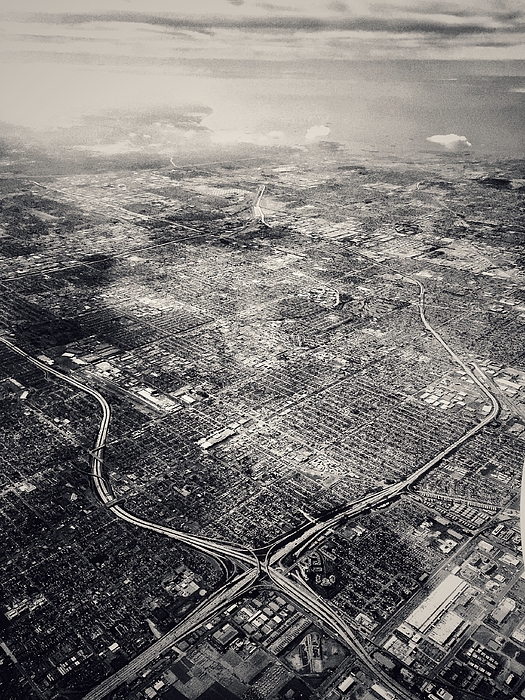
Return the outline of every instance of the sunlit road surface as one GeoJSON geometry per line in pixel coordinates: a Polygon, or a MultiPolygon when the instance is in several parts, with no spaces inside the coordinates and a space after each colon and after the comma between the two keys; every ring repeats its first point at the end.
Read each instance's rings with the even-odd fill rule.
{"type": "Polygon", "coordinates": [[[363,646],[350,626],[342,620],[337,610],[333,608],[331,604],[317,596],[312,590],[269,568],[268,572],[275,587],[281,590],[301,608],[307,610],[325,623],[360,660],[373,676],[379,679],[394,692],[396,697],[400,700],[413,700],[413,696],[405,689],[391,678],[379,665],[372,661],[367,651],[363,646]]]}
{"type": "MultiPolygon", "coordinates": [[[[398,495],[424,475],[496,417],[499,411],[498,401],[488,388],[489,383],[477,367],[483,381],[464,363],[430,324],[425,316],[425,288],[420,281],[403,276],[404,281],[419,286],[418,309],[424,326],[442,346],[453,360],[474,382],[491,403],[491,410],[483,420],[404,480],[356,500],[332,518],[314,521],[311,526],[298,528],[296,538],[292,531],[270,546],[259,548],[258,556],[249,548],[230,542],[220,541],[183,532],[136,516],[113,502],[116,498],[103,472],[103,455],[111,416],[110,405],[99,392],[33,358],[7,338],[0,336],[0,342],[48,374],[88,394],[98,402],[102,415],[96,439],[90,454],[90,472],[94,488],[101,502],[117,517],[133,525],[156,532],[174,539],[220,561],[229,560],[245,570],[238,574],[199,606],[182,622],[117,672],[87,694],[83,700],[100,700],[123,683],[136,678],[144,668],[181,639],[202,625],[205,621],[219,612],[234,599],[244,594],[265,574],[274,585],[302,608],[329,628],[348,646],[367,669],[400,699],[412,700],[411,694],[396,682],[372,659],[350,626],[328,602],[318,597],[311,589],[294,581],[279,570],[281,560],[286,556],[297,555],[316,541],[325,532],[343,520],[385,503],[398,495]]],[[[254,206],[254,214],[264,191],[264,185],[258,191],[254,206]]]]}
{"type": "Polygon", "coordinates": [[[238,576],[216,592],[186,617],[183,621],[140,654],[125,666],[104,681],[86,695],[83,700],[101,700],[123,683],[130,681],[139,676],[142,669],[154,661],[179,641],[193,632],[208,620],[228,606],[232,599],[249,590],[259,575],[259,571],[255,568],[238,576]]]}
{"type": "Polygon", "coordinates": [[[265,185],[261,185],[258,190],[252,207],[253,213],[254,218],[259,219],[264,226],[270,227],[265,220],[264,214],[260,206],[260,203],[265,190],[265,185]]]}

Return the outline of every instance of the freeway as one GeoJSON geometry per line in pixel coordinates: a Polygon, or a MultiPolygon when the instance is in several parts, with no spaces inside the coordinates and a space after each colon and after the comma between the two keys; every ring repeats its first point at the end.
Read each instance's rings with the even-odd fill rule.
{"type": "Polygon", "coordinates": [[[94,398],[98,403],[102,411],[102,417],[94,444],[89,454],[89,460],[93,485],[101,502],[117,517],[133,525],[159,533],[181,542],[219,560],[223,557],[239,562],[244,565],[259,567],[259,562],[256,556],[246,547],[240,547],[233,544],[194,535],[155,523],[139,517],[127,511],[120,505],[112,504],[116,499],[111,487],[103,473],[103,457],[111,416],[110,406],[104,397],[96,390],[34,358],[5,337],[0,336],[0,342],[38,368],[94,398]]]}
{"type": "MultiPolygon", "coordinates": [[[[344,519],[355,516],[369,509],[385,504],[408,488],[496,417],[499,411],[499,403],[487,387],[489,383],[477,367],[477,375],[464,363],[430,324],[425,315],[425,288],[421,282],[404,276],[404,281],[419,286],[418,308],[421,319],[425,327],[478,387],[491,403],[491,409],[485,418],[404,480],[358,499],[331,517],[320,518],[316,521],[300,528],[255,553],[250,548],[187,533],[139,517],[121,507],[103,471],[103,457],[111,416],[110,406],[104,397],[97,391],[35,359],[8,339],[0,336],[0,342],[45,372],[89,395],[97,401],[102,411],[101,421],[93,447],[89,454],[90,474],[94,488],[100,500],[117,517],[131,524],[172,538],[220,561],[231,560],[244,569],[192,612],[185,620],[119,671],[88,693],[83,700],[101,700],[121,684],[136,677],[144,667],[153,661],[178,640],[191,633],[207,619],[223,609],[231,600],[247,592],[264,573],[276,587],[281,590],[299,605],[325,623],[356,655],[368,670],[402,700],[412,700],[412,696],[375,663],[352,629],[329,603],[321,599],[310,589],[294,581],[276,568],[286,555],[297,555],[310,546],[324,533],[344,519]]],[[[258,191],[254,212],[264,190],[263,185],[258,191]]]]}
{"type": "MultiPolygon", "coordinates": [[[[130,247],[114,253],[105,254],[98,262],[134,254],[162,247],[185,242],[202,236],[209,232],[178,222],[174,224],[172,220],[160,217],[154,217],[136,212],[131,212],[120,206],[106,204],[106,206],[126,215],[126,223],[130,217],[146,221],[164,221],[173,227],[191,232],[189,235],[172,240],[135,247],[130,247]]],[[[3,278],[2,282],[18,280],[23,277],[30,277],[42,274],[51,274],[81,267],[91,267],[93,263],[75,260],[67,264],[62,263],[49,268],[40,268],[36,270],[20,272],[15,276],[3,278]]],[[[270,227],[266,221],[260,204],[265,188],[264,184],[258,188],[252,206],[252,213],[254,217],[259,219],[266,227],[270,227]]],[[[43,188],[70,197],[69,193],[63,190],[45,185],[36,181],[29,182],[43,188]]],[[[244,223],[238,228],[244,228],[244,223]]],[[[237,213],[245,208],[244,205],[237,213]]]]}
{"type": "Polygon", "coordinates": [[[233,598],[243,594],[251,588],[259,576],[258,570],[254,568],[239,575],[216,592],[187,616],[184,620],[154,643],[125,666],[98,685],[85,695],[83,700],[101,700],[123,683],[131,681],[137,677],[143,668],[154,661],[179,641],[197,629],[209,619],[227,607],[233,598]]]}
{"type": "MultiPolygon", "coordinates": [[[[486,385],[472,370],[452,349],[427,320],[425,313],[426,297],[426,290],[421,282],[404,276],[404,281],[419,286],[418,308],[420,317],[425,327],[442,346],[455,363],[459,365],[474,382],[490,402],[491,408],[486,417],[458,439],[448,446],[404,480],[391,485],[380,491],[363,497],[349,504],[347,508],[338,513],[328,520],[320,521],[308,528],[301,527],[298,531],[298,538],[292,539],[289,533],[272,545],[271,549],[267,553],[266,561],[271,566],[275,565],[287,555],[299,553],[309,546],[324,533],[345,518],[353,517],[370,508],[379,506],[397,496],[420,479],[439,463],[480,431],[498,415],[500,407],[497,399],[489,390],[486,385]],[[282,545],[280,549],[274,551],[278,545],[282,545]]],[[[477,372],[484,378],[478,367],[477,372]]]]}
{"type": "Polygon", "coordinates": [[[254,218],[258,218],[261,222],[261,223],[267,227],[269,227],[269,224],[265,220],[264,214],[260,206],[260,203],[265,190],[265,186],[264,184],[259,187],[255,197],[254,202],[252,208],[254,218]]]}
{"type": "Polygon", "coordinates": [[[497,384],[493,376],[484,374],[480,367],[475,362],[471,362],[474,369],[480,376],[491,392],[496,396],[497,396],[501,406],[507,410],[510,415],[519,418],[522,422],[525,421],[525,409],[523,405],[515,400],[514,398],[504,392],[501,386],[497,384]]]}
{"type": "Polygon", "coordinates": [[[279,572],[268,568],[268,574],[275,586],[281,590],[300,607],[313,614],[322,621],[342,640],[345,645],[349,647],[371,673],[373,677],[380,679],[389,688],[393,691],[399,700],[414,700],[413,696],[404,688],[391,678],[381,666],[373,662],[369,654],[352,629],[341,617],[339,613],[326,601],[320,598],[309,588],[293,581],[279,572]]]}

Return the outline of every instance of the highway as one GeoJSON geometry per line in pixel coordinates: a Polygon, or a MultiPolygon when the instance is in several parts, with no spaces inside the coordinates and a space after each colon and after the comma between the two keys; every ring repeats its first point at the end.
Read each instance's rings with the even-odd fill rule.
{"type": "Polygon", "coordinates": [[[121,669],[109,677],[85,695],[83,700],[101,700],[123,683],[133,680],[139,675],[143,668],[154,661],[179,641],[190,634],[211,618],[228,606],[233,598],[240,596],[251,588],[259,576],[259,569],[254,568],[239,575],[216,592],[194,610],[180,623],[150,646],[121,669]]]}
{"type": "Polygon", "coordinates": [[[327,521],[317,523],[306,530],[302,528],[299,536],[291,541],[289,533],[271,547],[273,551],[281,542],[287,541],[280,549],[274,552],[270,551],[267,556],[270,566],[274,566],[287,555],[296,554],[311,546],[316,539],[329,529],[335,526],[343,519],[355,516],[367,509],[381,505],[402,493],[408,487],[416,482],[455,450],[479,432],[498,415],[500,406],[496,398],[466,363],[464,363],[437,332],[430,326],[425,314],[425,299],[426,291],[422,283],[404,276],[404,281],[419,286],[418,308],[421,319],[425,327],[443,347],[455,363],[457,363],[474,382],[490,402],[492,408],[485,418],[404,480],[391,485],[380,491],[363,497],[349,504],[347,508],[327,521]]]}
{"type": "MultiPolygon", "coordinates": [[[[119,505],[108,481],[103,472],[104,453],[111,417],[110,406],[104,397],[96,390],[32,357],[8,339],[0,336],[0,342],[45,372],[94,398],[101,408],[102,417],[93,447],[89,454],[90,474],[94,488],[101,502],[117,517],[132,525],[153,531],[176,540],[214,558],[223,564],[225,559],[233,562],[243,570],[195,609],[185,620],[125,666],[87,694],[83,700],[100,700],[121,684],[136,677],[140,671],[177,641],[192,632],[237,597],[247,592],[264,573],[275,586],[305,610],[323,622],[350,648],[369,671],[402,700],[413,700],[412,696],[388,675],[384,669],[374,662],[352,629],[328,602],[320,598],[308,587],[293,580],[279,571],[282,559],[290,555],[298,555],[313,544],[325,532],[347,518],[354,517],[367,510],[384,504],[407,489],[495,418],[499,411],[498,401],[487,387],[488,383],[478,368],[483,381],[463,362],[429,323],[425,314],[425,288],[421,282],[404,276],[404,281],[419,286],[418,309],[423,324],[450,356],[474,382],[490,402],[492,408],[485,418],[404,480],[356,500],[330,518],[320,519],[309,526],[305,525],[268,546],[260,548],[257,553],[247,547],[186,533],[142,518],[129,512],[119,505]]],[[[257,195],[254,211],[264,190],[262,185],[257,195]]]]}
{"type": "Polygon", "coordinates": [[[253,216],[261,221],[262,224],[269,228],[269,224],[265,220],[264,214],[260,206],[260,203],[265,190],[265,186],[264,184],[259,187],[255,197],[254,202],[252,208],[253,216]]]}
{"type": "MultiPolygon", "coordinates": [[[[191,232],[188,236],[177,238],[172,240],[135,247],[131,247],[112,253],[105,254],[98,262],[126,256],[162,247],[186,242],[207,234],[208,232],[185,224],[160,217],[154,217],[136,212],[131,212],[118,205],[105,205],[126,216],[125,220],[127,224],[129,217],[144,220],[164,221],[173,227],[191,232]]],[[[15,276],[3,278],[3,282],[17,280],[24,277],[30,277],[45,274],[51,274],[81,267],[90,267],[94,264],[86,261],[73,261],[67,264],[58,264],[50,268],[42,268],[32,271],[19,272],[15,276]]],[[[265,188],[264,184],[258,188],[252,206],[252,217],[259,219],[266,227],[270,227],[266,221],[260,204],[265,188]]],[[[45,185],[36,181],[29,181],[44,189],[56,192],[70,198],[69,194],[63,190],[45,185]]],[[[246,224],[242,223],[238,228],[243,229],[246,224]]],[[[81,197],[72,200],[75,204],[81,197]]],[[[247,205],[243,205],[239,211],[244,209],[247,205]]]]}
{"type": "Polygon", "coordinates": [[[96,390],[32,357],[8,339],[0,335],[0,342],[38,368],[94,398],[98,403],[102,412],[102,417],[93,447],[89,453],[89,461],[93,485],[101,502],[117,517],[133,525],[159,533],[181,542],[217,559],[224,557],[246,565],[258,568],[259,562],[256,556],[248,548],[235,546],[237,545],[194,535],[143,519],[127,511],[120,505],[111,505],[115,500],[115,496],[106,478],[103,474],[103,457],[111,416],[110,406],[104,397],[96,390]]]}
{"type": "Polygon", "coordinates": [[[325,624],[357,656],[373,677],[379,679],[390,689],[394,692],[399,700],[414,700],[413,696],[404,688],[392,679],[381,666],[372,660],[368,652],[359,640],[351,627],[341,617],[339,612],[327,601],[318,597],[311,589],[304,585],[298,583],[269,567],[267,571],[271,580],[277,588],[282,591],[301,608],[313,614],[325,624]]]}

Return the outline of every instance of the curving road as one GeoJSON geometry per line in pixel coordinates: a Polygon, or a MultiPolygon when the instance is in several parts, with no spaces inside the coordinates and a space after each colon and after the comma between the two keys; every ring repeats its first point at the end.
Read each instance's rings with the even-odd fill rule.
{"type": "MultiPolygon", "coordinates": [[[[356,500],[332,517],[300,528],[268,546],[259,549],[257,553],[249,548],[184,532],[138,517],[114,502],[115,496],[103,472],[103,457],[111,416],[110,406],[104,397],[97,391],[35,359],[8,339],[0,336],[0,342],[45,372],[89,395],[97,401],[102,411],[102,417],[90,457],[90,473],[93,485],[100,500],[115,516],[131,524],[172,538],[222,562],[230,560],[243,570],[194,610],[185,620],[119,671],[111,676],[85,696],[84,700],[100,700],[124,682],[133,678],[147,665],[180,639],[198,627],[207,619],[223,609],[231,600],[245,593],[265,574],[273,584],[301,607],[321,620],[351,649],[373,676],[379,679],[402,700],[412,700],[412,696],[375,663],[351,627],[328,602],[320,598],[308,587],[291,579],[278,570],[283,557],[300,554],[304,549],[312,546],[320,536],[346,518],[355,516],[370,508],[386,503],[412,485],[455,450],[471,438],[496,417],[499,411],[498,401],[486,386],[450,347],[428,321],[425,314],[425,288],[421,282],[405,276],[404,281],[419,287],[419,314],[425,327],[472,380],[491,403],[491,410],[483,420],[404,480],[356,500]]],[[[264,189],[259,190],[254,210],[258,205],[264,189]]]]}
{"type": "Polygon", "coordinates": [[[259,561],[249,548],[237,546],[231,543],[225,543],[214,539],[198,536],[146,520],[129,512],[119,505],[111,505],[115,498],[114,494],[106,478],[103,474],[103,457],[111,416],[110,406],[104,397],[96,390],[34,358],[6,338],[0,336],[0,342],[32,364],[49,374],[89,395],[97,401],[102,410],[102,417],[89,460],[93,485],[101,502],[117,517],[129,523],[167,536],[190,546],[216,559],[225,557],[245,565],[259,567],[259,561]]]}
{"type": "Polygon", "coordinates": [[[480,380],[472,370],[452,349],[427,320],[425,313],[425,301],[426,291],[422,283],[404,276],[404,281],[419,286],[418,308],[421,319],[425,327],[443,347],[455,363],[457,363],[474,382],[491,403],[491,410],[483,420],[405,479],[387,487],[379,492],[365,496],[349,504],[347,508],[327,521],[319,522],[307,529],[302,528],[300,534],[296,539],[290,540],[289,534],[273,544],[265,559],[271,567],[290,554],[297,553],[310,546],[319,536],[345,518],[352,517],[371,507],[380,505],[395,497],[419,480],[434,467],[459,447],[479,432],[498,415],[500,407],[497,399],[480,380]],[[279,550],[274,551],[283,541],[287,542],[279,550]]]}

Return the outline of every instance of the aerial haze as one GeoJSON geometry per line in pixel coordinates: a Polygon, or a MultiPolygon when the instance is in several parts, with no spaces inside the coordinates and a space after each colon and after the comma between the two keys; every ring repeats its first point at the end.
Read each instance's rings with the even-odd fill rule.
{"type": "MultiPolygon", "coordinates": [[[[38,130],[60,129],[77,128],[88,117],[92,128],[113,109],[138,113],[200,105],[212,111],[203,121],[211,143],[250,143],[262,145],[304,145],[308,128],[322,126],[331,130],[317,138],[344,143],[351,148],[397,149],[405,152],[426,147],[425,138],[442,132],[465,135],[480,153],[523,155],[523,124],[525,120],[525,19],[522,3],[386,3],[302,2],[296,6],[282,3],[230,2],[178,2],[176,12],[171,12],[170,3],[115,2],[102,5],[95,2],[46,3],[46,7],[28,1],[3,5],[3,23],[0,120],[38,130]]],[[[172,134],[180,148],[194,146],[191,128],[172,134]]],[[[129,150],[133,147],[124,128],[112,145],[129,150]]],[[[204,149],[207,139],[200,139],[197,146],[204,149]]]]}

